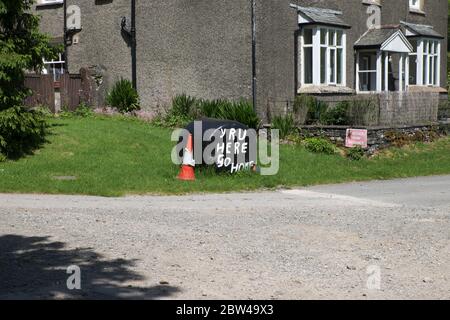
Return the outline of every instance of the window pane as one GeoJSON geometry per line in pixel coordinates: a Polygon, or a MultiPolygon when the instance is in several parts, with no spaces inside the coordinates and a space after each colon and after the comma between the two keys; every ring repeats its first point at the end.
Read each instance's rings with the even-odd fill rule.
{"type": "Polygon", "coordinates": [[[337,46],[342,46],[342,42],[343,32],[341,31],[337,31],[337,46]]]}
{"type": "Polygon", "coordinates": [[[329,39],[329,44],[330,46],[334,46],[336,42],[335,41],[335,36],[336,34],[334,30],[330,30],[328,33],[329,38],[328,41],[329,39]]]}
{"type": "Polygon", "coordinates": [[[413,55],[411,55],[409,61],[409,83],[412,85],[416,85],[417,83],[417,75],[416,77],[417,69],[417,56],[413,55]]]}
{"type": "Polygon", "coordinates": [[[417,48],[418,44],[416,39],[408,39],[408,40],[411,44],[413,48],[413,53],[416,53],[417,52],[417,48]]]}
{"type": "Polygon", "coordinates": [[[320,42],[321,44],[326,45],[327,43],[326,39],[327,33],[327,29],[320,29],[320,34],[321,32],[320,39],[321,39],[320,42]]]}
{"type": "Polygon", "coordinates": [[[440,67],[437,62],[437,58],[435,56],[434,65],[434,77],[433,81],[434,80],[433,84],[436,85],[438,84],[439,68],[440,67]]]}
{"type": "Polygon", "coordinates": [[[312,76],[313,68],[312,70],[313,65],[313,61],[312,48],[304,48],[304,56],[305,54],[304,61],[304,78],[305,84],[312,84],[313,78],[313,74],[312,76]]]}
{"type": "Polygon", "coordinates": [[[342,49],[338,49],[337,52],[337,82],[338,84],[342,84],[342,74],[343,70],[342,69],[343,55],[343,51],[342,49]]]}
{"type": "Polygon", "coordinates": [[[307,28],[305,29],[304,30],[304,44],[309,45],[311,45],[313,42],[312,29],[307,28]]]}
{"type": "Polygon", "coordinates": [[[428,57],[427,55],[424,55],[423,64],[423,80],[424,84],[427,84],[428,78],[427,80],[427,76],[428,62],[429,62],[428,57]]]}
{"type": "Polygon", "coordinates": [[[429,58],[428,71],[429,82],[427,82],[431,85],[434,84],[433,81],[434,62],[434,57],[430,56],[429,58]]]}
{"type": "Polygon", "coordinates": [[[320,64],[321,74],[321,84],[325,84],[326,82],[326,53],[327,49],[325,48],[321,48],[321,57],[320,61],[321,65],[320,64]]]}
{"type": "Polygon", "coordinates": [[[329,63],[330,69],[330,75],[329,82],[331,83],[335,83],[336,81],[336,72],[335,59],[336,51],[335,49],[331,49],[330,52],[330,59],[329,63]]]}

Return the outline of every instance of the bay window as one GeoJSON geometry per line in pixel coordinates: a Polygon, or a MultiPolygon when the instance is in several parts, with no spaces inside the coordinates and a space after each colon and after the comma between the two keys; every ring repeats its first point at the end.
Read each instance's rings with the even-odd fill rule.
{"type": "Polygon", "coordinates": [[[424,40],[423,47],[423,79],[424,85],[435,86],[438,84],[437,77],[439,73],[439,68],[438,59],[439,55],[437,50],[439,45],[438,41],[424,40]]]}
{"type": "Polygon", "coordinates": [[[302,29],[301,38],[301,54],[302,58],[301,63],[302,68],[301,83],[305,85],[312,84],[316,85],[339,86],[345,85],[345,46],[346,38],[344,30],[335,28],[321,27],[320,26],[312,27],[307,26],[302,29]]]}
{"type": "Polygon", "coordinates": [[[412,84],[427,86],[440,86],[440,58],[441,44],[439,40],[434,39],[419,38],[410,42],[414,45],[415,52],[410,55],[413,62],[410,66],[410,80],[412,84]]]}
{"type": "Polygon", "coordinates": [[[361,51],[357,56],[358,61],[357,62],[357,71],[359,76],[358,81],[358,86],[357,90],[363,92],[373,92],[377,90],[377,51],[372,51],[366,50],[368,51],[361,51]]]}
{"type": "Polygon", "coordinates": [[[303,65],[304,75],[304,79],[303,83],[306,84],[312,84],[313,82],[313,30],[309,28],[303,30],[303,45],[302,49],[303,53],[302,56],[304,57],[303,60],[302,67],[303,65]]]}
{"type": "Polygon", "coordinates": [[[413,51],[413,47],[399,28],[395,26],[389,28],[371,29],[364,34],[355,44],[356,54],[356,74],[355,85],[357,92],[382,92],[397,91],[402,92],[408,90],[409,82],[409,60],[409,56],[413,51]]]}

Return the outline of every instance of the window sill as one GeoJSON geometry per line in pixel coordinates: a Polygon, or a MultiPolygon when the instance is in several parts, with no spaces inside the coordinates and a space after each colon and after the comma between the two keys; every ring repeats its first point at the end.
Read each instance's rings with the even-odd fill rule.
{"type": "Polygon", "coordinates": [[[409,11],[410,14],[415,14],[425,16],[426,14],[425,12],[419,9],[416,9],[410,8],[409,11]]]}
{"type": "Polygon", "coordinates": [[[42,8],[58,6],[62,5],[64,2],[64,0],[60,0],[60,1],[49,2],[45,3],[38,3],[36,4],[36,8],[42,8]]]}
{"type": "Polygon", "coordinates": [[[362,0],[362,4],[365,5],[375,5],[379,7],[382,7],[382,4],[380,2],[373,0],[362,0]]]}
{"type": "Polygon", "coordinates": [[[302,87],[298,89],[297,93],[300,94],[354,94],[355,90],[345,86],[334,86],[322,85],[318,86],[314,85],[303,85],[302,87]]]}
{"type": "Polygon", "coordinates": [[[408,89],[408,92],[415,93],[433,92],[438,93],[447,93],[447,91],[445,88],[434,86],[430,86],[422,85],[424,86],[414,85],[410,85],[408,89]]]}

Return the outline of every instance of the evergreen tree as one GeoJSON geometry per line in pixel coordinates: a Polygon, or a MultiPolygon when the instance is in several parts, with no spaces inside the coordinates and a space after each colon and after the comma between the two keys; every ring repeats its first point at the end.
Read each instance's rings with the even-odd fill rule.
{"type": "Polygon", "coordinates": [[[60,48],[52,47],[49,43],[49,37],[39,32],[39,17],[31,12],[32,6],[35,0],[0,0],[0,111],[11,107],[20,106],[29,92],[24,86],[24,74],[26,70],[41,70],[43,63],[43,58],[48,59],[55,58],[60,48]]]}

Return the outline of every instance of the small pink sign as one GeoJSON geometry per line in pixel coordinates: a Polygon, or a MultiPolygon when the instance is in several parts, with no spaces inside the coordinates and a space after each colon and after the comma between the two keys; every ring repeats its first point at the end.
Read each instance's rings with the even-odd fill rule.
{"type": "Polygon", "coordinates": [[[364,129],[347,129],[346,136],[346,141],[345,146],[349,148],[352,148],[356,146],[360,146],[363,148],[367,148],[368,146],[368,131],[364,129]]]}

